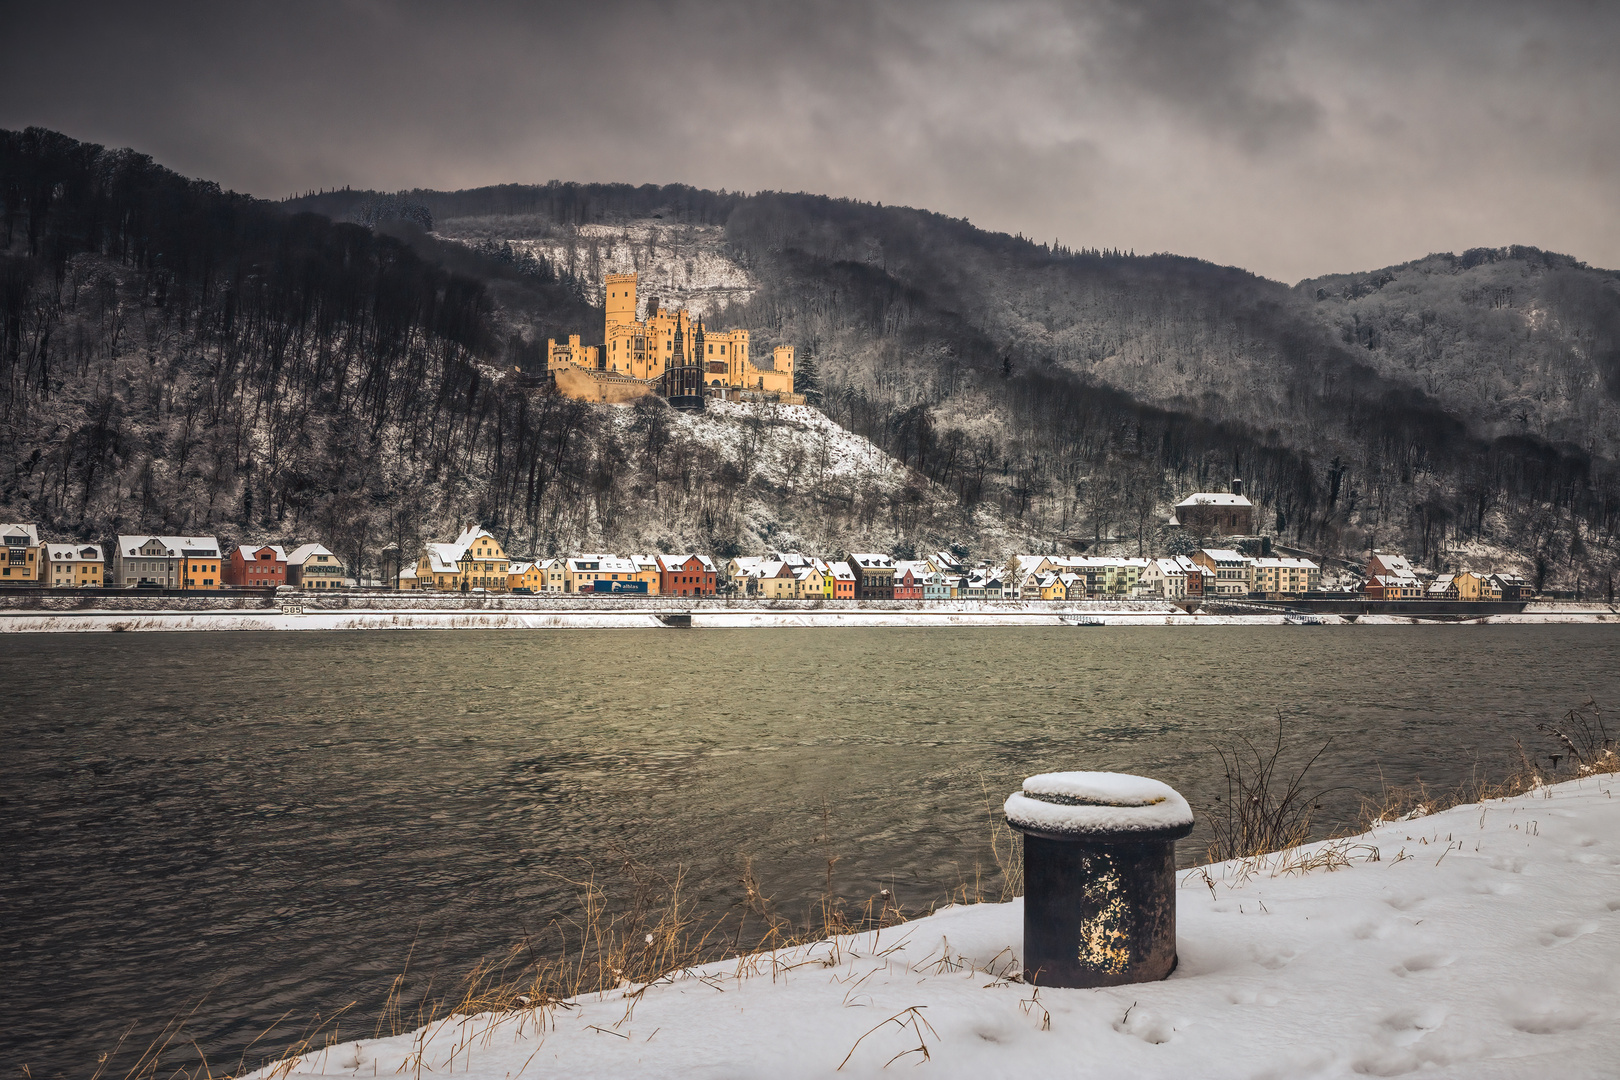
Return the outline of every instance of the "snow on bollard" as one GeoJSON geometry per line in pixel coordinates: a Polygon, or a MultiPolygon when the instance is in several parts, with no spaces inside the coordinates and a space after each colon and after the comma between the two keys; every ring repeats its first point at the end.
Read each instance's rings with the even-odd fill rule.
{"type": "Polygon", "coordinates": [[[1193,829],[1193,815],[1185,799],[1168,785],[1148,778],[1113,772],[1055,772],[1029,777],[1003,806],[1010,826],[1024,834],[1024,964],[1028,982],[1052,987],[1094,987],[1167,979],[1176,965],[1174,844],[1193,829]]]}

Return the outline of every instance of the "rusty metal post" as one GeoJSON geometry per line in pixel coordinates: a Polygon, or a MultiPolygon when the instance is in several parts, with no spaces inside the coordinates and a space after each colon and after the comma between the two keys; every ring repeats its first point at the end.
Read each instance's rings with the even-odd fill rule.
{"type": "Polygon", "coordinates": [[[1024,836],[1024,961],[1026,980],[1039,986],[1094,987],[1167,979],[1176,966],[1174,844],[1192,830],[1193,818],[1187,802],[1169,786],[1149,778],[1109,772],[1063,772],[1032,776],[1005,803],[1008,824],[1024,836]]]}

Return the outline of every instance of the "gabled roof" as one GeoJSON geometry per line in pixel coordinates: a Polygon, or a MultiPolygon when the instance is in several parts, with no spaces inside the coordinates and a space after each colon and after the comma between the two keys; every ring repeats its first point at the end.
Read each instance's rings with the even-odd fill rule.
{"type": "Polygon", "coordinates": [[[1218,563],[1225,562],[1243,562],[1246,558],[1235,550],[1227,549],[1206,549],[1201,552],[1218,563]]]}
{"type": "Polygon", "coordinates": [[[829,571],[835,580],[853,581],[856,575],[847,561],[838,561],[830,564],[829,571]]]}
{"type": "Polygon", "coordinates": [[[35,547],[39,545],[37,527],[32,524],[2,524],[0,528],[0,540],[8,546],[20,546],[35,547]],[[20,544],[13,544],[14,540],[19,537],[24,538],[24,542],[20,544]]]}
{"type": "Polygon", "coordinates": [[[125,557],[138,556],[139,549],[154,539],[165,548],[165,557],[219,557],[220,547],[217,538],[210,536],[159,536],[151,534],[132,534],[118,536],[119,549],[125,557]]]}
{"type": "Polygon", "coordinates": [[[1403,577],[1416,577],[1415,570],[1407,559],[1402,555],[1379,552],[1375,552],[1371,560],[1384,568],[1384,574],[1403,577]]]}
{"type": "Polygon", "coordinates": [[[685,570],[687,563],[694,559],[698,561],[703,572],[713,573],[717,572],[714,564],[710,558],[702,555],[686,554],[659,554],[657,558],[657,565],[663,572],[677,572],[685,570]]]}
{"type": "Polygon", "coordinates": [[[1175,505],[1178,511],[1184,508],[1202,506],[1246,507],[1254,505],[1245,496],[1228,493],[1220,493],[1194,493],[1175,505]]]}
{"type": "Polygon", "coordinates": [[[465,548],[452,543],[428,543],[425,547],[425,552],[430,561],[430,570],[435,573],[460,573],[458,562],[465,548]]]}
{"type": "Polygon", "coordinates": [[[465,548],[470,546],[479,539],[487,536],[499,546],[499,541],[495,539],[489,531],[479,526],[469,526],[454,541],[454,545],[465,548]]]}
{"type": "Polygon", "coordinates": [[[509,575],[522,575],[528,572],[535,564],[531,562],[523,561],[518,562],[509,562],[507,571],[509,575]]]}
{"type": "Polygon", "coordinates": [[[261,545],[239,545],[237,551],[246,561],[270,561],[268,560],[259,560],[257,556],[259,552],[267,549],[273,552],[276,561],[286,562],[287,558],[285,550],[278,545],[259,544],[261,545]]]}
{"type": "Polygon", "coordinates": [[[287,558],[288,563],[300,565],[306,562],[312,557],[320,555],[326,555],[335,558],[335,554],[322,545],[313,543],[303,545],[294,550],[287,558]]]}
{"type": "Polygon", "coordinates": [[[81,544],[48,543],[43,545],[46,560],[73,561],[103,561],[103,554],[99,545],[81,544]]]}
{"type": "Polygon", "coordinates": [[[656,571],[660,569],[658,558],[650,555],[631,555],[630,560],[635,567],[637,572],[648,570],[656,571]]]}

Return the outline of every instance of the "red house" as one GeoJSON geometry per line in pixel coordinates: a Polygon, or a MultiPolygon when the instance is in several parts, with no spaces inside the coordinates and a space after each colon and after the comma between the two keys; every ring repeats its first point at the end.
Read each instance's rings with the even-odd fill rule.
{"type": "Polygon", "coordinates": [[[895,572],[893,579],[893,599],[900,600],[923,600],[923,582],[910,565],[904,565],[895,572]]]}
{"type": "Polygon", "coordinates": [[[286,584],[287,557],[283,548],[277,545],[265,545],[261,546],[241,545],[232,551],[223,573],[224,584],[232,586],[278,586],[286,584]]]}
{"type": "Polygon", "coordinates": [[[715,565],[708,557],[699,555],[659,555],[657,559],[659,575],[659,594],[679,596],[715,596],[718,575],[715,565]]]}

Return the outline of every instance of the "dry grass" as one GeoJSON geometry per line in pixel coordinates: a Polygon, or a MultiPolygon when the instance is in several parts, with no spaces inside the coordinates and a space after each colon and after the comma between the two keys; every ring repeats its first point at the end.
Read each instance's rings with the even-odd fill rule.
{"type": "Polygon", "coordinates": [[[1279,712],[1275,738],[1269,745],[1258,747],[1244,737],[1239,744],[1215,748],[1223,767],[1228,792],[1219,809],[1206,814],[1214,834],[1207,851],[1208,862],[1216,863],[1236,859],[1246,859],[1300,846],[1310,836],[1312,813],[1325,791],[1307,792],[1305,785],[1310,770],[1329,746],[1325,742],[1297,771],[1284,772],[1285,721],[1279,712]]]}

